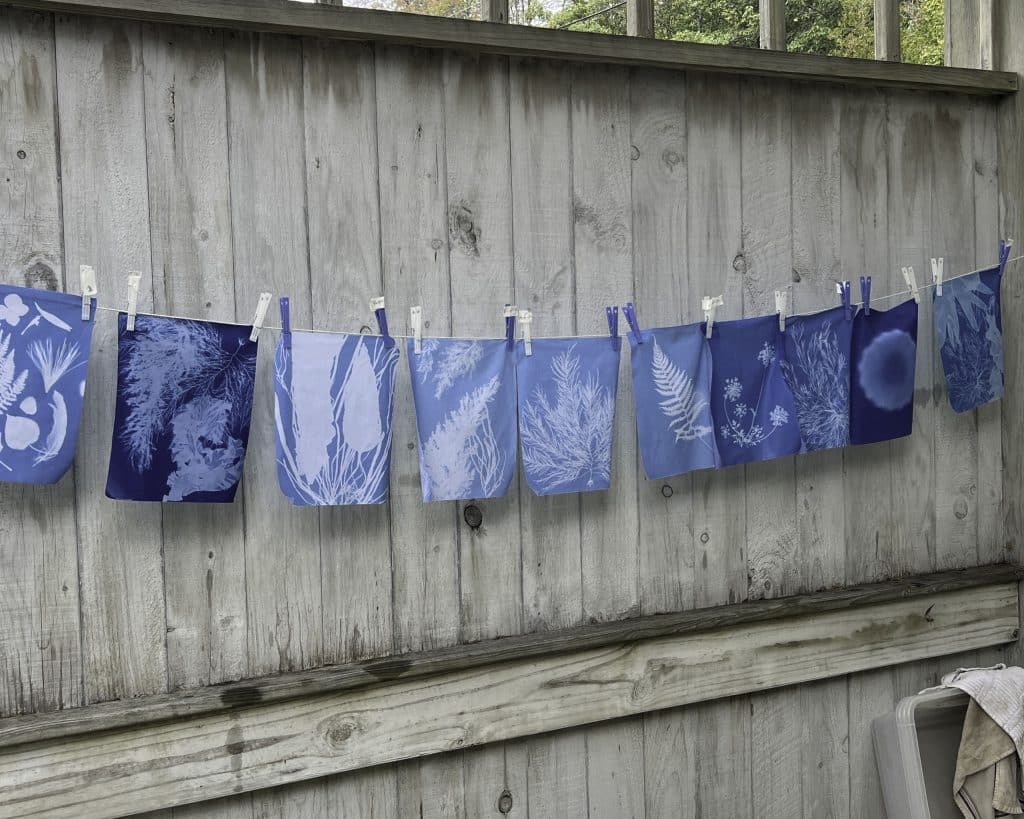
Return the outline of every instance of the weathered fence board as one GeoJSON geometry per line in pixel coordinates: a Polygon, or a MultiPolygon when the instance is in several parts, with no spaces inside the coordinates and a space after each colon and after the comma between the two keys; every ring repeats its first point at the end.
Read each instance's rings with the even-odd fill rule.
{"type": "MultiPolygon", "coordinates": [[[[454,671],[428,680],[392,683],[353,692],[308,697],[188,720],[19,746],[0,755],[0,810],[28,815],[111,815],[130,809],[160,808],[282,783],[674,706],[817,679],[1011,641],[1019,632],[1017,583],[1002,583],[804,616],[568,652],[539,659],[454,671]]],[[[719,752],[723,742],[735,746],[735,733],[717,738],[719,752]]],[[[620,801],[630,790],[615,791],[620,801]]]]}

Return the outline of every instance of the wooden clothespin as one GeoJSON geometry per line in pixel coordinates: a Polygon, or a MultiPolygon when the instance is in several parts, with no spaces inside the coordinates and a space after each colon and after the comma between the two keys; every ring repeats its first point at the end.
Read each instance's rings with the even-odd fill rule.
{"type": "Polygon", "coordinates": [[[418,355],[422,352],[422,308],[419,304],[410,308],[410,325],[413,333],[414,349],[414,353],[418,355]]]}
{"type": "Polygon", "coordinates": [[[788,298],[789,294],[787,290],[775,290],[775,304],[778,315],[779,332],[785,332],[786,326],[786,318],[788,314],[788,298]]]}
{"type": "Polygon", "coordinates": [[[81,321],[89,321],[92,316],[92,298],[96,296],[98,292],[96,276],[95,272],[92,266],[91,265],[80,265],[80,278],[82,298],[82,302],[81,321]]]}
{"type": "Polygon", "coordinates": [[[518,321],[522,331],[522,338],[524,345],[524,351],[526,356],[532,356],[532,334],[531,330],[532,318],[532,312],[529,310],[518,310],[518,321]]]}
{"type": "Polygon", "coordinates": [[[941,296],[943,291],[944,263],[944,258],[931,258],[932,276],[932,280],[935,287],[935,296],[941,296]]]}
{"type": "Polygon", "coordinates": [[[126,330],[130,332],[135,332],[138,295],[141,278],[141,274],[133,272],[128,274],[127,280],[128,286],[128,294],[126,310],[127,315],[126,326],[126,330]]]}
{"type": "Polygon", "coordinates": [[[920,295],[913,267],[902,267],[902,274],[914,300],[918,304],[920,304],[920,295]]]}
{"type": "Polygon", "coordinates": [[[702,308],[706,325],[705,334],[706,339],[711,339],[717,308],[724,305],[724,299],[723,294],[715,297],[710,297],[706,296],[702,297],[702,308]]]}
{"type": "Polygon", "coordinates": [[[259,297],[252,324],[249,340],[255,342],[258,338],[260,332],[273,294],[266,292],[262,292],[259,297]]]}

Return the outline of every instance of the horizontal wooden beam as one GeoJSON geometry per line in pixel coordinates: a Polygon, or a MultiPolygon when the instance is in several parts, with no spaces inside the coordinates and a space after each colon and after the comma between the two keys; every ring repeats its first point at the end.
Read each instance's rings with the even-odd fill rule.
{"type": "Polygon", "coordinates": [[[1,0],[0,5],[137,20],[238,29],[353,40],[382,41],[419,46],[545,58],[728,73],[876,87],[893,87],[988,95],[1013,93],[1019,87],[1016,73],[905,64],[679,42],[463,20],[277,0],[51,0],[1,0]]]}
{"type": "Polygon", "coordinates": [[[646,618],[632,622],[636,631],[576,630],[583,641],[566,644],[567,631],[556,638],[557,652],[532,654],[495,648],[511,640],[490,641],[476,655],[504,659],[481,665],[440,662],[424,678],[400,679],[405,669],[395,664],[395,679],[325,690],[292,690],[291,696],[182,718],[113,728],[101,718],[89,732],[23,742],[0,751],[0,815],[105,816],[156,809],[482,744],[985,647],[1015,640],[1019,631],[1017,570],[1002,567],[914,579],[792,599],[735,605],[730,608],[762,615],[751,619],[729,616],[725,608],[696,614],[673,630],[666,619],[646,618]]]}

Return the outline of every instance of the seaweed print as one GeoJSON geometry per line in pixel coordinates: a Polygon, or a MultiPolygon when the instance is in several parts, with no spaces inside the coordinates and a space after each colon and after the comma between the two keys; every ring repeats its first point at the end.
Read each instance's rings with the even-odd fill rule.
{"type": "Polygon", "coordinates": [[[580,359],[572,346],[552,359],[551,370],[555,389],[553,398],[539,386],[523,407],[520,417],[520,431],[524,464],[530,475],[547,490],[572,483],[586,476],[588,487],[593,487],[596,482],[607,483],[610,477],[614,408],[614,397],[606,386],[602,386],[593,372],[584,380],[580,374],[580,359]]]}
{"type": "MultiPolygon", "coordinates": [[[[788,410],[777,404],[769,413],[770,429],[766,430],[757,420],[760,408],[760,394],[754,407],[743,401],[743,389],[739,379],[734,377],[726,379],[723,392],[727,408],[727,418],[724,426],[720,428],[721,435],[735,446],[746,448],[756,447],[769,439],[776,430],[789,422],[788,410]]],[[[766,370],[775,359],[776,353],[770,342],[766,342],[756,356],[766,370]]]]}
{"type": "Polygon", "coordinates": [[[256,347],[239,340],[237,350],[224,350],[218,330],[201,322],[138,317],[135,332],[123,334],[119,386],[120,396],[127,408],[127,416],[118,436],[129,455],[130,466],[140,475],[151,466],[157,439],[171,431],[170,453],[176,468],[169,476],[165,500],[180,500],[192,493],[230,488],[240,478],[245,445],[235,433],[247,426],[252,397],[256,347]]]}
{"type": "Polygon", "coordinates": [[[422,342],[422,351],[416,364],[422,383],[434,378],[435,398],[441,398],[455,383],[458,379],[472,372],[483,356],[483,347],[475,341],[461,340],[440,347],[436,341],[428,339],[422,342]]]}
{"type": "Polygon", "coordinates": [[[998,304],[996,294],[979,274],[958,279],[948,284],[945,294],[934,298],[934,313],[936,330],[948,384],[951,403],[959,411],[982,405],[1002,395],[1003,391],[1004,365],[1002,335],[997,323],[998,304]]]}
{"type": "Polygon", "coordinates": [[[462,397],[458,406],[447,415],[435,428],[427,442],[421,448],[424,465],[428,475],[433,496],[442,499],[466,497],[472,489],[475,480],[479,482],[482,495],[488,496],[497,491],[501,483],[504,459],[491,426],[489,407],[499,389],[500,381],[497,375],[485,384],[462,397]]]}
{"type": "Polygon", "coordinates": [[[807,333],[804,324],[795,324],[788,330],[794,351],[792,357],[781,362],[783,373],[792,392],[803,442],[807,450],[815,450],[842,447],[848,443],[850,402],[848,359],[840,349],[838,337],[830,322],[826,321],[818,329],[807,333]]]}
{"type": "Polygon", "coordinates": [[[858,372],[858,382],[866,397],[877,408],[891,412],[899,410],[908,405],[914,396],[916,348],[915,340],[905,331],[898,329],[891,329],[878,334],[862,352],[858,372]]]}
{"type": "Polygon", "coordinates": [[[287,418],[282,417],[280,401],[275,404],[275,417],[283,469],[298,500],[307,505],[339,505],[381,503],[386,496],[391,444],[391,425],[381,417],[380,396],[390,394],[398,354],[396,348],[367,343],[361,336],[341,336],[339,345],[330,353],[304,356],[302,366],[296,367],[292,353],[279,344],[275,361],[275,373],[279,388],[287,395],[291,410],[287,418]],[[344,354],[349,346],[354,348],[346,366],[344,354]]]}
{"type": "Polygon", "coordinates": [[[711,450],[710,442],[703,440],[713,432],[713,428],[700,423],[705,416],[704,409],[708,405],[696,388],[693,378],[684,370],[678,368],[664,352],[655,338],[653,343],[652,366],[652,377],[655,389],[663,399],[659,404],[662,412],[669,420],[669,429],[675,434],[675,442],[699,440],[711,450]]]}

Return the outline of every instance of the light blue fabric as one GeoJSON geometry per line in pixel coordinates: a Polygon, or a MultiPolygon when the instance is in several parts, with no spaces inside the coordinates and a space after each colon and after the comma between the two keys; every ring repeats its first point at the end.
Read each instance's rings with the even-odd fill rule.
{"type": "Polygon", "coordinates": [[[812,315],[787,318],[781,362],[782,372],[793,395],[801,437],[801,451],[812,451],[846,446],[849,442],[850,388],[850,356],[853,322],[847,319],[845,307],[838,307],[812,315]]]}
{"type": "Polygon", "coordinates": [[[0,481],[42,484],[54,483],[67,471],[73,461],[82,409],[93,327],[94,307],[89,320],[81,320],[82,300],[79,296],[0,284],[0,481]]]}
{"type": "Polygon", "coordinates": [[[632,331],[628,335],[631,347],[631,367],[639,443],[646,475],[651,479],[667,477],[698,469],[711,468],[721,465],[715,439],[710,404],[712,373],[711,355],[701,323],[682,326],[641,330],[642,343],[638,343],[632,331]]]}
{"type": "Polygon", "coordinates": [[[243,470],[251,416],[258,342],[250,341],[250,326],[138,315],[134,331],[127,331],[127,314],[119,313],[118,375],[117,398],[106,492],[111,499],[147,501],[232,502],[243,470]]]}
{"type": "Polygon", "coordinates": [[[275,408],[277,471],[280,488],[293,504],[303,506],[378,504],[387,500],[391,450],[393,396],[399,349],[382,336],[295,332],[281,334],[275,354],[275,408]]]}
{"type": "Polygon", "coordinates": [[[609,338],[537,339],[532,341],[532,355],[526,356],[523,341],[517,344],[517,373],[520,437],[525,475],[530,487],[538,496],[609,489],[610,483],[614,419],[621,340],[609,338]]]}
{"type": "Polygon", "coordinates": [[[715,322],[710,342],[713,369],[711,406],[719,452],[724,466],[760,461],[796,453],[800,450],[800,430],[796,418],[794,397],[782,374],[779,357],[782,342],[777,315],[738,320],[715,322]]]}
{"type": "Polygon", "coordinates": [[[407,346],[418,432],[423,501],[500,497],[505,494],[514,474],[516,463],[516,394],[514,353],[503,340],[423,339],[421,353],[415,353],[413,339],[409,339],[407,346]]]}
{"type": "Polygon", "coordinates": [[[1000,292],[1002,266],[997,266],[987,270],[951,280],[943,284],[943,294],[939,296],[933,292],[933,310],[936,335],[947,383],[950,404],[956,412],[964,412],[1002,397],[1004,393],[1004,370],[1000,292]]]}

